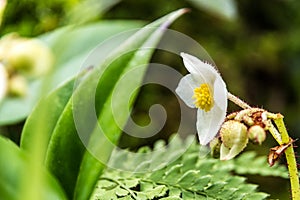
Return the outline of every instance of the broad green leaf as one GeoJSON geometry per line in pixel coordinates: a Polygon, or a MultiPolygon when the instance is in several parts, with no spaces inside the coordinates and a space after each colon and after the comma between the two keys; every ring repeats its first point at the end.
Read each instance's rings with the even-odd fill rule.
{"type": "Polygon", "coordinates": [[[59,118],[71,96],[73,92],[75,77],[74,77],[52,92],[45,98],[40,101],[29,116],[23,128],[21,138],[20,146],[24,149],[29,149],[32,144],[36,126],[35,126],[40,117],[40,113],[42,108],[46,109],[47,117],[47,123],[44,124],[43,131],[44,138],[47,142],[46,141],[46,145],[48,145],[53,131],[59,118]]]}
{"type": "MultiPolygon", "coordinates": [[[[107,60],[108,64],[105,62],[103,66],[108,65],[108,69],[100,68],[101,79],[98,82],[95,100],[97,102],[96,109],[99,124],[102,128],[102,130],[95,128],[88,145],[89,150],[85,154],[80,169],[75,192],[75,199],[85,199],[89,198],[91,194],[99,176],[102,172],[106,165],[100,162],[107,162],[113,149],[119,140],[122,131],[119,126],[124,126],[128,117],[126,109],[131,108],[137,93],[132,95],[131,102],[128,102],[122,98],[118,99],[113,99],[117,102],[114,106],[117,108],[120,121],[117,124],[114,119],[114,115],[111,107],[113,98],[112,95],[115,85],[122,75],[134,69],[138,66],[143,66],[141,70],[136,74],[130,74],[132,79],[121,86],[123,93],[129,93],[135,90],[137,86],[141,83],[147,66],[146,65],[149,61],[156,45],[157,45],[164,32],[165,28],[186,11],[185,9],[181,9],[170,14],[154,22],[142,29],[130,38],[110,55],[115,60],[110,64],[111,60],[107,60]]],[[[80,86],[86,91],[85,83],[80,86]]],[[[79,101],[80,103],[82,100],[82,96],[79,95],[79,101]]],[[[80,88],[76,91],[80,94],[80,88]]],[[[78,110],[78,107],[73,108],[78,110]]],[[[91,110],[87,109],[88,113],[91,110]]],[[[84,95],[85,97],[90,95],[84,95]]]]}
{"type": "MultiPolygon", "coordinates": [[[[28,118],[23,129],[21,140],[21,148],[25,150],[30,154],[35,161],[33,162],[41,163],[45,160],[47,149],[51,140],[52,135],[53,131],[56,126],[58,120],[70,98],[73,92],[74,88],[74,83],[77,78],[83,78],[88,71],[84,71],[84,72],[73,78],[69,80],[57,89],[52,92],[48,96],[41,100],[28,118]],[[39,155],[35,154],[38,150],[39,155]]],[[[33,184],[32,187],[36,187],[33,184]]]]}
{"type": "MultiPolygon", "coordinates": [[[[68,26],[40,36],[39,38],[47,44],[52,50],[54,54],[55,60],[54,68],[50,83],[49,82],[47,90],[52,90],[55,88],[67,79],[77,74],[82,66],[81,66],[89,52],[99,44],[111,36],[124,31],[141,27],[143,23],[136,21],[119,21],[103,21],[83,26],[68,26]]],[[[24,97],[20,98],[15,98],[9,97],[2,101],[0,107],[0,125],[12,124],[24,119],[29,115],[33,108],[40,98],[41,92],[41,85],[44,79],[39,79],[30,82],[28,94],[24,97]]],[[[47,91],[43,91],[43,94],[47,94],[47,91]]]]}
{"type": "Polygon", "coordinates": [[[47,168],[54,174],[61,183],[70,199],[72,199],[75,185],[82,157],[84,153],[85,149],[77,133],[74,121],[72,110],[72,100],[70,100],[66,106],[59,119],[53,131],[51,139],[49,143],[45,160],[47,168]]]}
{"type": "MultiPolygon", "coordinates": [[[[26,189],[26,187],[31,187],[32,178],[36,176],[36,174],[30,174],[32,165],[30,162],[30,157],[18,147],[13,143],[9,140],[0,136],[0,195],[0,199],[11,200],[17,200],[25,198],[22,195],[26,189]]],[[[35,188],[35,192],[39,199],[48,200],[58,199],[60,200],[67,199],[63,190],[57,180],[47,171],[40,166],[35,169],[39,170],[42,177],[43,182],[39,184],[39,188],[35,188]]]]}
{"type": "MultiPolygon", "coordinates": [[[[90,134],[97,120],[95,121],[85,118],[85,114],[90,112],[90,100],[93,99],[89,92],[93,92],[93,88],[99,81],[99,87],[97,87],[96,104],[92,109],[96,108],[99,119],[112,120],[112,112],[109,107],[103,106],[111,101],[112,90],[114,85],[122,74],[139,64],[146,64],[151,56],[153,49],[141,52],[136,49],[150,45],[155,46],[162,34],[164,29],[158,28],[161,25],[165,27],[183,13],[183,9],[158,21],[149,28],[144,29],[122,44],[115,44],[109,47],[114,52],[110,54],[110,59],[116,59],[113,63],[109,63],[113,60],[106,59],[106,63],[100,62],[100,66],[95,68],[92,72],[83,79],[83,81],[75,91],[72,98],[70,98],[70,91],[66,92],[69,94],[62,97],[59,95],[60,91],[67,90],[66,86],[55,91],[47,101],[51,103],[51,98],[56,98],[62,102],[60,107],[54,109],[54,116],[47,119],[49,124],[44,133],[48,139],[46,143],[48,147],[45,156],[45,163],[48,169],[55,175],[62,185],[70,199],[88,199],[92,192],[100,174],[104,166],[90,154],[86,153],[83,160],[83,164],[81,164],[83,155],[86,150],[78,134],[77,126],[82,124],[87,126],[90,130],[85,133],[90,134]],[[74,110],[78,109],[74,103],[79,103],[84,110],[82,114],[83,120],[79,122],[74,119],[74,110]],[[132,49],[136,50],[127,54],[119,59],[118,56],[132,49]],[[100,76],[99,72],[105,72],[103,76],[100,76]],[[75,184],[76,189],[74,197],[75,184]]],[[[48,41],[55,41],[53,48],[57,50],[56,54],[60,54],[65,50],[67,51],[59,57],[58,63],[65,63],[74,55],[83,56],[77,49],[87,44],[76,44],[76,42],[66,37],[62,40],[57,38],[64,34],[57,32],[47,38],[48,41]],[[62,43],[56,42],[61,41],[62,43]]],[[[37,120],[40,110],[44,110],[45,103],[41,103],[36,109],[34,113],[29,117],[24,130],[24,135],[22,138],[22,148],[26,149],[30,149],[29,138],[34,138],[36,134],[42,134],[32,129],[39,120],[37,120]]],[[[111,130],[105,130],[107,136],[116,144],[121,132],[117,126],[113,121],[107,121],[101,125],[111,130]]],[[[96,145],[102,147],[94,149],[103,156],[107,160],[112,150],[105,139],[92,140],[94,144],[90,146],[96,145]]],[[[138,84],[142,80],[146,65],[131,84],[126,85],[125,90],[129,90],[138,84]]],[[[88,32],[76,32],[77,37],[88,32]]],[[[123,124],[127,120],[127,115],[123,115],[123,124]]],[[[86,141],[89,141],[89,135],[84,135],[86,141]]],[[[121,100],[122,106],[128,103],[121,100]]],[[[72,66],[76,64],[71,61],[72,65],[64,64],[68,66],[72,66]]],[[[99,63],[94,63],[94,66],[99,65],[99,63]]],[[[54,80],[58,80],[54,74],[54,80]]],[[[125,38],[118,41],[123,42],[125,38]]],[[[100,53],[105,55],[105,51],[100,53]]],[[[72,71],[69,75],[74,75],[72,71]]],[[[137,31],[131,31],[132,34],[137,31]]]]}

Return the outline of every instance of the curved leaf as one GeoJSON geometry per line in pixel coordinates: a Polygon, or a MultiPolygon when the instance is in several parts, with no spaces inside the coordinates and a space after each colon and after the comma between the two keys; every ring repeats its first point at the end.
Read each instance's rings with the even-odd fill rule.
{"type": "MultiPolygon", "coordinates": [[[[0,136],[0,194],[0,199],[11,200],[18,200],[24,198],[23,193],[26,187],[30,187],[31,178],[36,175],[30,174],[32,165],[29,160],[29,156],[23,152],[13,143],[11,141],[0,136]]],[[[67,199],[63,190],[56,179],[47,171],[38,166],[35,170],[39,170],[43,178],[43,182],[39,184],[39,188],[35,188],[35,192],[38,198],[38,199],[49,200],[58,199],[60,200],[67,199]]]]}
{"type": "MultiPolygon", "coordinates": [[[[178,17],[186,11],[180,10],[165,17],[152,24],[149,28],[142,29],[129,39],[124,42],[125,37],[118,40],[123,44],[117,43],[108,47],[113,53],[106,49],[110,58],[105,57],[105,52],[99,52],[106,59],[99,61],[103,63],[82,80],[72,97],[66,102],[69,96],[64,96],[63,102],[62,106],[54,109],[54,117],[50,117],[48,123],[52,124],[45,131],[46,136],[49,139],[47,143],[48,147],[45,157],[45,162],[48,169],[58,178],[70,199],[88,199],[92,192],[100,174],[104,166],[88,152],[82,142],[88,143],[90,135],[98,119],[91,121],[88,117],[89,112],[96,110],[97,115],[101,124],[105,129],[105,134],[116,144],[120,136],[121,131],[113,120],[112,110],[106,106],[111,100],[112,91],[116,83],[122,74],[138,65],[147,63],[153,53],[153,49],[138,51],[139,48],[151,46],[155,46],[162,35],[166,27],[178,17]],[[74,112],[80,108],[84,110],[81,117],[82,121],[76,121],[74,112]],[[88,131],[79,137],[78,130],[79,124],[88,127],[88,131]],[[93,91],[93,86],[97,88],[95,106],[90,103],[94,96],[93,91]]],[[[95,153],[103,155],[103,160],[108,159],[112,150],[104,136],[93,140],[96,134],[93,134],[91,141],[95,143],[89,144],[89,148],[95,153]],[[101,146],[100,150],[97,146],[101,146]]],[[[30,131],[30,124],[33,126],[40,120],[35,120],[38,116],[38,111],[35,111],[29,118],[24,132],[29,132],[22,137],[22,147],[26,149],[30,148],[29,140],[26,137],[30,138],[29,134],[40,134],[33,130],[30,131]]],[[[147,65],[134,77],[134,81],[124,87],[124,91],[131,91],[130,89],[141,82],[147,65]]],[[[76,51],[69,55],[65,54],[65,58],[61,58],[63,62],[76,53],[76,51]]],[[[119,105],[127,105],[126,100],[120,99],[119,105]]],[[[45,106],[41,105],[35,110],[43,110],[45,106]]],[[[124,124],[128,116],[124,115],[122,119],[124,124]]],[[[75,47],[71,45],[72,50],[77,51],[75,47]]],[[[48,102],[53,101],[49,98],[48,102]]],[[[135,32],[131,30],[131,34],[135,32]]]]}
{"type": "MultiPolygon", "coordinates": [[[[119,79],[126,73],[138,66],[142,68],[136,73],[130,73],[131,79],[126,84],[122,84],[120,90],[129,93],[135,90],[141,83],[149,61],[156,45],[157,45],[165,30],[172,22],[187,11],[186,9],[181,9],[171,13],[148,25],[132,36],[109,56],[114,61],[107,60],[108,64],[104,62],[103,64],[104,68],[100,69],[101,78],[97,84],[97,88],[95,100],[99,126],[102,128],[96,126],[87,145],[89,150],[85,152],[80,168],[79,174],[75,190],[75,199],[83,200],[89,198],[100,175],[105,167],[105,164],[108,160],[114,147],[116,146],[122,132],[121,128],[125,125],[128,116],[125,111],[132,108],[136,93],[131,94],[131,101],[127,102],[126,98],[113,99],[113,91],[119,79]],[[115,120],[113,111],[111,106],[114,100],[114,108],[118,111],[119,119],[118,124],[115,120]],[[105,68],[106,64],[109,67],[105,68]]],[[[74,101],[82,101],[82,96],[79,89],[86,90],[88,84],[83,84],[77,91],[80,96],[75,96],[74,101]]],[[[90,108],[89,103],[86,110],[89,116],[90,108]]],[[[86,101],[90,102],[91,98],[86,101]]],[[[84,96],[90,97],[88,94],[84,96]]],[[[73,108],[78,110],[78,107],[73,108]]],[[[92,94],[94,93],[85,93],[92,94]]]]}
{"type": "Polygon", "coordinates": [[[236,19],[238,14],[237,7],[235,1],[231,0],[216,0],[212,1],[200,0],[187,0],[190,2],[200,9],[211,13],[222,18],[224,18],[230,20],[234,20],[236,19]]]}
{"type": "Polygon", "coordinates": [[[47,123],[44,124],[43,131],[43,136],[46,141],[46,145],[48,145],[53,131],[59,118],[70,98],[73,92],[74,83],[76,78],[72,78],[61,86],[52,92],[44,99],[39,102],[34,109],[27,119],[22,131],[20,144],[21,148],[25,149],[29,149],[32,144],[33,139],[35,133],[36,123],[40,117],[42,108],[47,110],[43,111],[47,113],[47,123]]]}
{"type": "MultiPolygon", "coordinates": [[[[39,38],[51,48],[54,54],[55,61],[53,73],[51,76],[51,81],[48,85],[48,90],[54,89],[68,78],[73,76],[79,71],[82,66],[81,65],[91,50],[110,36],[125,31],[141,27],[143,23],[138,21],[119,21],[103,21],[79,27],[75,26],[68,26],[40,36],[39,38]]],[[[0,109],[0,125],[12,124],[24,119],[28,116],[32,109],[40,98],[41,85],[44,80],[39,79],[29,83],[28,94],[22,98],[16,98],[8,97],[1,102],[0,109]]],[[[44,90],[43,94],[48,94],[44,90]]]]}

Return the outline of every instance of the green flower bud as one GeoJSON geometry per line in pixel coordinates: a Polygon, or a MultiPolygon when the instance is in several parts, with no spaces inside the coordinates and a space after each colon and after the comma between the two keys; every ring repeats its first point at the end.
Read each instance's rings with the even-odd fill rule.
{"type": "Polygon", "coordinates": [[[23,76],[19,75],[13,75],[9,80],[8,85],[8,89],[9,95],[20,97],[25,96],[27,92],[28,88],[27,87],[27,81],[23,76]]]}
{"type": "Polygon", "coordinates": [[[261,126],[257,125],[253,125],[255,126],[251,126],[248,130],[248,138],[255,143],[261,144],[264,140],[265,142],[266,137],[266,133],[264,129],[261,126]]]}
{"type": "Polygon", "coordinates": [[[222,142],[220,150],[220,159],[223,160],[228,160],[233,158],[241,152],[246,146],[248,142],[247,128],[244,124],[234,120],[230,120],[225,122],[222,126],[220,130],[220,134],[222,142]]]}
{"type": "Polygon", "coordinates": [[[8,74],[4,66],[2,66],[4,65],[0,63],[0,103],[3,100],[6,94],[7,90],[7,86],[8,74]]]}

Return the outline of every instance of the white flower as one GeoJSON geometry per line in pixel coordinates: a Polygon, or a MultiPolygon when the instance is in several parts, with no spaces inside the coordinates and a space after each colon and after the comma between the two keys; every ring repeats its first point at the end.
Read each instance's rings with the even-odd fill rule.
{"type": "Polygon", "coordinates": [[[190,73],[182,78],[179,83],[178,87],[176,88],[176,92],[180,97],[189,107],[193,108],[197,108],[197,123],[196,123],[200,144],[205,145],[209,143],[217,134],[226,116],[227,104],[227,91],[226,86],[222,78],[215,68],[209,64],[201,61],[195,57],[185,53],[181,53],[185,67],[190,73]]]}

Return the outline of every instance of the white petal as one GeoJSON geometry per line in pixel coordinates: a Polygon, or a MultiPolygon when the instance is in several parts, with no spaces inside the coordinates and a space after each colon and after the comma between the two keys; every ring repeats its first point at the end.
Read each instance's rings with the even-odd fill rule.
{"type": "Polygon", "coordinates": [[[226,110],[221,109],[221,108],[216,105],[208,112],[206,112],[200,109],[198,109],[197,116],[197,129],[198,135],[200,142],[200,144],[205,145],[207,144],[217,135],[220,128],[225,119],[226,114],[226,110]]]}
{"type": "Polygon", "coordinates": [[[187,74],[189,75],[184,76],[180,81],[178,85],[178,86],[175,91],[179,96],[185,103],[188,106],[192,108],[195,108],[194,101],[196,101],[192,98],[194,94],[194,89],[200,85],[202,83],[200,79],[198,82],[193,78],[191,74],[187,74]]]}
{"type": "Polygon", "coordinates": [[[203,62],[197,58],[191,55],[184,53],[179,54],[182,56],[184,64],[188,71],[195,76],[201,77],[206,82],[212,84],[214,81],[217,75],[219,75],[220,76],[216,69],[211,65],[203,62]]]}
{"type": "Polygon", "coordinates": [[[226,85],[219,74],[218,75],[214,83],[214,105],[216,105],[220,108],[226,112],[227,108],[227,101],[228,103],[227,96],[228,91],[227,93],[226,85]]]}

